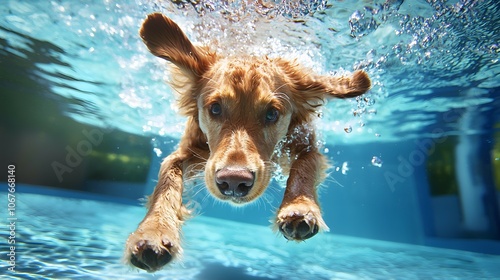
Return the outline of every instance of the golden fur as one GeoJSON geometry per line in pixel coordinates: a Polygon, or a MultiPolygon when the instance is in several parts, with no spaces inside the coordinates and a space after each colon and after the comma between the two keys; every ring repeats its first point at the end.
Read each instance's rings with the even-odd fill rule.
{"type": "Polygon", "coordinates": [[[175,22],[158,13],[148,15],[139,33],[151,53],[172,63],[173,88],[178,92],[180,112],[188,118],[186,128],[177,150],[167,157],[161,165],[158,183],[149,201],[148,212],[136,231],[130,235],[126,245],[125,259],[135,266],[152,272],[181,255],[180,232],[183,221],[189,216],[189,212],[182,203],[183,179],[204,170],[206,188],[216,198],[238,206],[253,201],[263,194],[270,181],[273,169],[272,163],[278,163],[288,178],[284,197],[273,226],[288,239],[299,241],[312,237],[319,231],[328,229],[322,218],[315,188],[324,180],[327,161],[317,148],[314,132],[309,125],[325,97],[347,98],[364,94],[370,87],[370,80],[365,72],[357,71],[349,76],[334,77],[317,75],[295,63],[281,58],[233,57],[222,57],[206,48],[193,45],[175,22]]]}

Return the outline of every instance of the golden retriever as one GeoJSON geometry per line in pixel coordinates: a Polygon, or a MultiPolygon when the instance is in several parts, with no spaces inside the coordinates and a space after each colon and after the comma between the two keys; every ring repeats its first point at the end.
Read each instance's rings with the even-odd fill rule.
{"type": "Polygon", "coordinates": [[[179,95],[179,111],[188,118],[185,131],[180,141],[179,147],[162,162],[157,185],[148,202],[148,212],[136,230],[126,241],[125,260],[138,268],[151,272],[159,269],[182,253],[180,238],[181,226],[191,212],[182,204],[183,180],[201,172],[205,173],[205,183],[208,190],[215,198],[236,205],[242,205],[256,200],[267,189],[276,163],[288,177],[285,193],[273,225],[289,240],[301,241],[312,237],[319,231],[328,229],[322,217],[316,190],[317,186],[324,180],[328,161],[318,150],[311,122],[317,115],[317,108],[323,104],[325,97],[345,98],[358,96],[369,90],[371,83],[367,73],[358,70],[351,75],[336,77],[316,75],[296,62],[280,58],[256,57],[224,57],[211,51],[206,47],[194,46],[175,22],[161,14],[155,13],[149,15],[140,29],[140,36],[151,53],[172,63],[172,86],[179,95]]]}

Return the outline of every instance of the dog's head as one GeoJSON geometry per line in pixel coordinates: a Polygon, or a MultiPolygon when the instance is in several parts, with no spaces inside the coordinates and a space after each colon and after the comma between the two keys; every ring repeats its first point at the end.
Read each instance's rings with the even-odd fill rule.
{"type": "Polygon", "coordinates": [[[164,16],[156,13],[148,16],[140,31],[141,37],[152,53],[173,63],[173,86],[180,94],[179,105],[182,113],[194,119],[199,126],[199,131],[207,141],[210,150],[205,169],[205,180],[208,189],[216,198],[238,204],[242,204],[253,201],[264,192],[271,178],[271,160],[277,143],[297,127],[310,121],[317,108],[328,95],[340,98],[357,96],[367,91],[370,87],[370,81],[365,72],[357,71],[351,76],[336,77],[318,76],[300,67],[297,63],[279,59],[247,57],[233,58],[224,58],[212,53],[207,48],[193,46],[175,22],[164,16]]]}

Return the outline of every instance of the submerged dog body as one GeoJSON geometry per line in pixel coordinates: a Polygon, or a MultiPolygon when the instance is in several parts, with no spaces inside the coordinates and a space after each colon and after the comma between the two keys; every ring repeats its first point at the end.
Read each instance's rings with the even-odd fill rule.
{"type": "Polygon", "coordinates": [[[182,223],[190,214],[182,202],[183,180],[204,171],[206,188],[216,198],[238,206],[253,201],[263,194],[270,181],[274,164],[279,164],[288,178],[284,197],[273,225],[288,239],[299,241],[312,237],[319,231],[328,229],[322,218],[315,188],[324,180],[327,162],[324,156],[317,150],[314,132],[308,125],[316,115],[317,106],[321,106],[325,97],[347,98],[364,94],[370,87],[370,80],[365,72],[358,71],[349,76],[333,77],[316,75],[301,67],[295,62],[279,58],[233,57],[226,58],[211,52],[207,48],[193,46],[177,24],[163,15],[156,13],[148,16],[140,31],[141,37],[151,53],[172,62],[172,86],[179,94],[179,106],[181,113],[188,117],[186,128],[177,150],[167,157],[161,165],[158,183],[148,202],[148,212],[136,231],[127,239],[125,259],[137,267],[149,271],[155,271],[182,253],[180,233],[182,223]]]}

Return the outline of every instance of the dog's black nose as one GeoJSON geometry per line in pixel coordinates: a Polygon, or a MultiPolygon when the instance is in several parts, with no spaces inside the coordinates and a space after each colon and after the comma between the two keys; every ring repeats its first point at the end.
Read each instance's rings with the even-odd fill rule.
{"type": "Polygon", "coordinates": [[[237,197],[242,197],[247,195],[249,191],[252,187],[255,179],[254,173],[245,168],[235,167],[226,167],[216,172],[215,180],[218,187],[220,191],[223,195],[237,197]]]}

